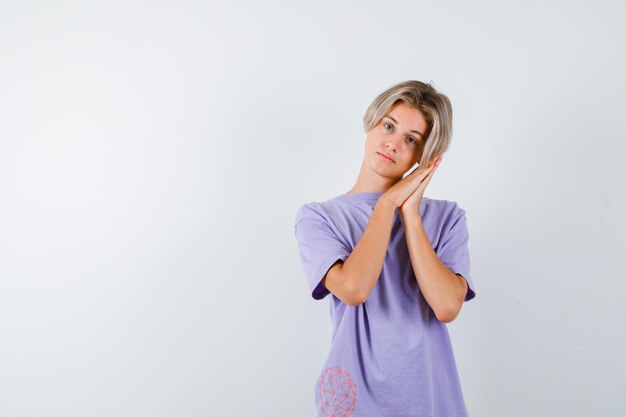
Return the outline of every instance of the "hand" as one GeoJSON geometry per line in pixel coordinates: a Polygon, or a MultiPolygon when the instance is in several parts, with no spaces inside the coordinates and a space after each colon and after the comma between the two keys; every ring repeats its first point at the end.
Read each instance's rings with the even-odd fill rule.
{"type": "Polygon", "coordinates": [[[418,166],[417,168],[395,184],[381,196],[381,199],[387,200],[397,208],[400,208],[405,202],[414,192],[431,171],[434,168],[435,160],[427,167],[422,167],[418,166]]]}
{"type": "Polygon", "coordinates": [[[409,213],[419,216],[419,209],[421,202],[425,189],[431,180],[434,173],[442,160],[442,155],[439,155],[432,163],[432,168],[428,170],[427,174],[417,187],[413,192],[404,202],[398,209],[401,215],[409,213]]]}

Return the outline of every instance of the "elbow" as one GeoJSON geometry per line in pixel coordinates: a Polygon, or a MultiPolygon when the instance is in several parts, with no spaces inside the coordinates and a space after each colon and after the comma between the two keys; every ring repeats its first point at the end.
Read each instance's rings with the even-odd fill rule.
{"type": "Polygon", "coordinates": [[[355,281],[345,274],[342,280],[343,284],[341,292],[343,296],[341,299],[344,303],[350,306],[355,307],[360,305],[364,303],[367,299],[369,294],[365,290],[355,283],[355,281]]]}
{"type": "Polygon", "coordinates": [[[363,303],[356,301],[346,301],[345,303],[349,306],[354,307],[356,307],[363,303]]]}
{"type": "Polygon", "coordinates": [[[467,284],[465,280],[462,276],[458,275],[459,279],[462,283],[462,292],[459,292],[458,296],[454,302],[450,304],[440,306],[435,312],[436,316],[440,321],[445,323],[449,323],[456,319],[459,314],[461,309],[464,302],[465,296],[467,292],[467,284]]]}
{"type": "Polygon", "coordinates": [[[346,303],[347,304],[353,307],[359,306],[367,301],[367,296],[362,294],[362,293],[356,291],[352,291],[351,293],[350,291],[350,296],[346,303]]]}
{"type": "Polygon", "coordinates": [[[453,317],[450,315],[438,315],[437,317],[439,321],[440,321],[447,324],[453,321],[455,317],[453,317]]]}
{"type": "Polygon", "coordinates": [[[444,323],[449,323],[455,320],[458,315],[460,311],[460,308],[452,307],[445,309],[439,309],[439,310],[435,312],[435,314],[438,320],[444,323]]]}
{"type": "Polygon", "coordinates": [[[347,305],[355,307],[365,302],[368,295],[364,295],[362,289],[353,283],[353,281],[340,264],[331,268],[321,282],[335,297],[347,305]]]}
{"type": "Polygon", "coordinates": [[[368,294],[360,289],[356,288],[350,288],[346,293],[350,295],[347,297],[346,304],[347,304],[353,307],[359,306],[367,301],[368,294]]]}

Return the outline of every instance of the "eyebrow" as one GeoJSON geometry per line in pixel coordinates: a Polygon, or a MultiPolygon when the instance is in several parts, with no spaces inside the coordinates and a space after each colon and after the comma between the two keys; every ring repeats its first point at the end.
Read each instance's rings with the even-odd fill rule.
{"type": "MultiPolygon", "coordinates": [[[[418,135],[421,136],[422,139],[424,139],[424,135],[418,131],[414,130],[411,130],[411,132],[413,132],[418,135]]],[[[386,115],[383,117],[387,117],[392,120],[396,123],[399,124],[394,118],[389,115],[386,115]]]]}

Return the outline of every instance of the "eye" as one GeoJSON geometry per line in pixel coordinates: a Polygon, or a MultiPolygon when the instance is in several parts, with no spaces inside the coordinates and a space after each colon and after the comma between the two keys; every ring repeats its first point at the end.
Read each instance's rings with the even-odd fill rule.
{"type": "Polygon", "coordinates": [[[417,140],[414,137],[410,136],[406,139],[410,142],[414,144],[417,144],[417,140]]]}
{"type": "Polygon", "coordinates": [[[386,130],[391,130],[393,129],[393,125],[389,123],[384,123],[383,126],[386,130]],[[388,126],[390,127],[387,127],[388,126]]]}

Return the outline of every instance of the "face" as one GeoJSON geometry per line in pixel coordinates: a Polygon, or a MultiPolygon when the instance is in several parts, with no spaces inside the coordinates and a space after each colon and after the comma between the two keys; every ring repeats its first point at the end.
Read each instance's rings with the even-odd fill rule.
{"type": "Polygon", "coordinates": [[[382,176],[399,180],[410,168],[418,162],[424,149],[427,132],[428,124],[426,119],[421,111],[405,103],[401,102],[393,107],[367,134],[365,145],[365,159],[371,169],[382,176]],[[388,156],[391,160],[384,157],[388,156]]]}

